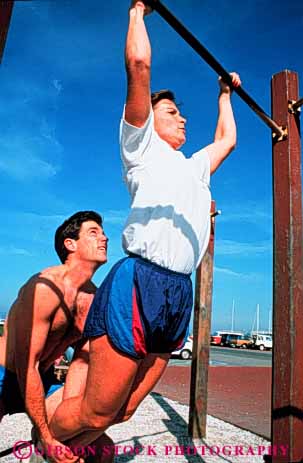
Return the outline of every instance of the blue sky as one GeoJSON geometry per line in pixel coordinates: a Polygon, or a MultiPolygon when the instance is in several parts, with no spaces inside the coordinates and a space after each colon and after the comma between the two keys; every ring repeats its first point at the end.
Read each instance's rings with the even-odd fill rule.
{"type": "MultiPolygon", "coordinates": [[[[0,74],[0,185],[2,226],[0,230],[1,282],[0,311],[5,312],[16,296],[19,287],[34,273],[59,261],[52,247],[54,231],[63,219],[78,210],[93,209],[104,215],[104,227],[109,239],[109,262],[95,274],[94,281],[99,284],[112,265],[122,254],[120,239],[122,227],[127,215],[129,200],[121,174],[118,140],[118,130],[126,89],[123,55],[128,18],[129,1],[66,0],[40,1],[16,1],[0,74]]],[[[272,303],[272,207],[271,132],[235,94],[233,100],[238,129],[238,147],[211,180],[212,195],[223,214],[216,221],[215,266],[212,323],[212,329],[231,328],[232,301],[235,301],[234,329],[251,329],[257,304],[260,304],[260,328],[267,329],[272,303]]],[[[196,36],[229,71],[236,70],[241,74],[244,89],[269,113],[270,109],[270,80],[272,75],[284,69],[296,70],[303,80],[302,53],[303,5],[301,0],[279,1],[262,0],[232,1],[166,0],[165,4],[196,36]]],[[[183,150],[187,156],[212,141],[216,123],[218,86],[216,75],[155,12],[146,20],[153,48],[152,89],[169,88],[174,89],[187,120],[187,142],[183,150]]]]}

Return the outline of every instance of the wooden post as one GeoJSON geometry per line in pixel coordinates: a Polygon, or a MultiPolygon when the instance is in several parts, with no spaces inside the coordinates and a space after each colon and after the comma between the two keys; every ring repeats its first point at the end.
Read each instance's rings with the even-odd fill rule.
{"type": "Polygon", "coordinates": [[[300,124],[298,115],[292,114],[288,111],[289,100],[298,100],[298,77],[295,72],[284,71],[273,76],[272,83],[272,116],[277,123],[287,127],[288,135],[287,139],[280,141],[273,141],[273,184],[274,206],[274,270],[273,302],[274,306],[273,317],[273,370],[272,393],[272,441],[274,452],[279,453],[271,458],[274,463],[287,462],[299,462],[303,457],[303,257],[301,164],[300,124]],[[287,446],[287,455],[283,456],[278,446],[287,446]]]}
{"type": "MultiPolygon", "coordinates": [[[[213,215],[211,218],[211,232],[208,247],[201,263],[196,272],[196,282],[194,312],[194,328],[193,355],[191,371],[190,403],[188,432],[191,437],[196,438],[201,438],[206,436],[207,400],[208,374],[210,341],[210,333],[212,298],[213,276],[214,241],[215,223],[215,219],[213,215]]],[[[215,201],[211,202],[211,214],[215,213],[215,201]]]]}
{"type": "Polygon", "coordinates": [[[3,1],[0,0],[0,63],[1,63],[6,41],[8,31],[12,12],[14,1],[2,0],[3,1]]]}

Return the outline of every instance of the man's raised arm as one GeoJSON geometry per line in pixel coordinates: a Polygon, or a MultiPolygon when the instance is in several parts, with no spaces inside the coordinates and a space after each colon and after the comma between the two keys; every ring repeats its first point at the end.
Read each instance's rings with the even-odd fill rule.
{"type": "MultiPolygon", "coordinates": [[[[212,174],[221,164],[234,148],[236,144],[236,127],[231,102],[231,95],[232,91],[228,85],[220,77],[219,81],[220,87],[220,91],[218,103],[218,108],[219,112],[217,125],[214,139],[214,143],[210,144],[206,149],[210,157],[210,170],[212,174]]],[[[239,75],[235,73],[231,73],[232,81],[234,86],[237,87],[241,85],[241,81],[239,75]]]]}
{"type": "Polygon", "coordinates": [[[149,40],[144,21],[144,17],[149,11],[142,1],[133,1],[129,13],[129,25],[126,42],[125,55],[125,60],[127,75],[127,98],[125,112],[125,119],[128,123],[137,127],[143,127],[149,115],[151,109],[150,96],[150,79],[151,57],[151,49],[149,40]]]}

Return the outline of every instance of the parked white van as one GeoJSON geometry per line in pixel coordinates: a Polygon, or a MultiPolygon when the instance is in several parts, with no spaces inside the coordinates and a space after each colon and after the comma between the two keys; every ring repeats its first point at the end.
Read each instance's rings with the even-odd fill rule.
{"type": "Polygon", "coordinates": [[[193,337],[191,336],[189,336],[186,342],[182,348],[173,352],[172,351],[172,356],[176,356],[179,357],[184,360],[188,360],[192,357],[193,343],[193,337]]]}
{"type": "Polygon", "coordinates": [[[262,334],[252,335],[253,343],[253,347],[262,351],[266,349],[272,349],[272,336],[267,334],[268,335],[262,334]]]}

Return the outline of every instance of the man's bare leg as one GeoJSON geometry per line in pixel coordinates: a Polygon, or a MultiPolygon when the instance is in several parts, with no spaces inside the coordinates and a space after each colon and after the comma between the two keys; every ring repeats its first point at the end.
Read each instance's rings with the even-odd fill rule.
{"type": "MultiPolygon", "coordinates": [[[[72,397],[79,396],[83,397],[87,378],[89,355],[89,341],[83,346],[78,346],[75,351],[74,357],[68,371],[64,386],[58,390],[46,399],[46,404],[48,421],[49,423],[57,407],[62,401],[72,397]]],[[[77,443],[72,439],[64,443],[68,446],[83,445],[90,445],[93,449],[96,448],[96,454],[85,458],[86,463],[110,463],[114,462],[114,443],[111,438],[104,433],[100,435],[100,432],[91,431],[85,438],[86,439],[80,438],[77,443]]]]}
{"type": "MultiPolygon", "coordinates": [[[[121,397],[119,402],[120,406],[118,414],[116,411],[109,415],[116,417],[108,420],[107,421],[103,411],[108,409],[101,404],[97,405],[102,415],[96,411],[94,407],[91,407],[91,418],[93,419],[96,414],[98,419],[103,419],[103,426],[96,430],[92,430],[84,432],[67,441],[67,445],[91,445],[95,444],[97,448],[101,448],[105,445],[107,449],[112,449],[111,453],[105,452],[97,457],[94,457],[94,463],[111,463],[114,459],[114,444],[108,436],[102,433],[109,425],[120,422],[125,421],[130,418],[142,401],[153,388],[162,375],[170,358],[170,354],[150,354],[143,360],[140,363],[135,361],[135,369],[133,361],[114,349],[110,344],[107,338],[103,335],[101,343],[94,343],[94,347],[90,359],[90,378],[88,382],[85,394],[89,394],[89,399],[94,405],[100,399],[104,402],[108,401],[108,397],[111,397],[111,393],[106,384],[109,378],[110,387],[114,385],[112,373],[118,372],[121,381],[121,371],[128,371],[129,360],[131,360],[131,372],[136,371],[134,379],[130,379],[131,387],[124,403],[121,397]],[[106,381],[102,381],[102,375],[107,375],[106,381]],[[96,374],[97,382],[94,379],[96,374]],[[118,368],[123,366],[122,370],[118,368]],[[113,365],[119,365],[119,367],[113,365]]],[[[76,399],[78,403],[73,405],[77,407],[80,403],[79,411],[81,414],[81,397],[76,399]]],[[[70,375],[70,380],[73,385],[73,393],[77,392],[74,388],[77,381],[72,380],[70,375]]],[[[62,403],[62,415],[64,420],[67,416],[62,403]]],[[[75,372],[76,377],[78,369],[76,367],[75,372]]],[[[112,389],[115,392],[117,385],[112,389]]],[[[68,390],[66,390],[66,395],[69,395],[68,390]]],[[[118,383],[118,389],[122,386],[118,383]]],[[[68,414],[72,413],[70,408],[68,414]]]]}
{"type": "Polygon", "coordinates": [[[74,397],[63,401],[57,409],[51,421],[50,426],[52,433],[59,436],[61,440],[67,440],[85,431],[98,431],[103,432],[111,424],[128,397],[139,366],[141,361],[129,357],[116,350],[109,341],[107,336],[93,338],[90,343],[90,350],[89,369],[84,397],[74,397]]]}
{"type": "Polygon", "coordinates": [[[70,439],[80,434],[79,439],[85,438],[82,431],[103,431],[112,424],[117,422],[116,418],[119,413],[119,421],[123,421],[130,417],[139,404],[154,386],[163,373],[170,355],[166,354],[150,354],[142,361],[135,360],[121,353],[114,348],[105,335],[91,340],[90,364],[87,383],[84,397],[72,398],[62,402],[59,406],[51,422],[50,426],[53,433],[62,440],[70,439]],[[126,413],[126,417],[120,415],[126,413]]]}
{"type": "Polygon", "coordinates": [[[46,399],[46,409],[48,421],[49,423],[56,409],[63,399],[63,394],[64,386],[63,386],[59,389],[58,389],[46,399]]]}
{"type": "Polygon", "coordinates": [[[134,381],[132,387],[131,391],[127,400],[120,410],[115,419],[115,423],[126,421],[132,416],[145,397],[151,392],[163,374],[170,358],[170,354],[148,354],[141,363],[134,381]]]}
{"type": "Polygon", "coordinates": [[[48,422],[50,422],[58,406],[62,401],[71,397],[83,396],[87,379],[89,352],[89,342],[86,342],[84,345],[80,345],[76,348],[73,360],[69,367],[64,386],[57,390],[46,399],[46,406],[48,422]]]}
{"type": "MultiPolygon", "coordinates": [[[[126,421],[131,417],[145,397],[150,393],[161,377],[165,370],[171,354],[149,354],[141,363],[136,375],[129,395],[125,403],[121,408],[114,420],[115,424],[126,421]]],[[[63,397],[70,398],[70,393],[72,398],[77,391],[83,397],[83,391],[82,387],[77,390],[77,384],[84,384],[82,383],[83,376],[80,381],[77,372],[77,368],[75,368],[72,376],[68,372],[69,382],[73,384],[72,389],[66,389],[68,382],[65,384],[63,397]]],[[[72,444],[84,445],[96,439],[96,436],[100,436],[100,431],[88,431],[68,441],[72,444]]],[[[57,407],[61,402],[62,388],[47,399],[47,409],[49,421],[52,417],[57,407]]]]}

